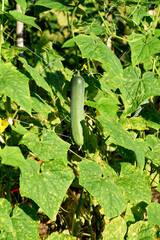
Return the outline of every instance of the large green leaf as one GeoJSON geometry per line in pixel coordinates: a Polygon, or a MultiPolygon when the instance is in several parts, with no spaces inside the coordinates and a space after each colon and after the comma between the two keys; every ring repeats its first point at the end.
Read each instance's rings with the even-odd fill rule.
{"type": "Polygon", "coordinates": [[[66,142],[59,138],[54,131],[46,131],[45,133],[44,131],[41,139],[40,141],[37,135],[33,133],[29,133],[25,134],[19,144],[23,144],[27,146],[39,159],[43,161],[47,161],[55,159],[59,159],[67,164],[67,152],[69,148],[69,143],[66,142]]]}
{"type": "Polygon", "coordinates": [[[19,167],[21,171],[20,180],[20,191],[21,195],[25,196],[31,199],[36,202],[38,206],[42,209],[44,213],[52,219],[56,219],[55,218],[58,212],[60,206],[67,190],[74,178],[74,176],[70,168],[65,165],[60,159],[52,161],[48,163],[42,165],[40,173],[40,167],[39,163],[34,160],[30,158],[25,160],[18,147],[5,147],[0,153],[2,160],[2,164],[4,164],[19,167]]]}
{"type": "Polygon", "coordinates": [[[23,207],[18,206],[14,208],[12,217],[9,219],[12,221],[14,229],[14,231],[13,233],[9,233],[6,231],[2,231],[0,237],[0,239],[11,240],[21,240],[23,239],[28,240],[32,239],[37,240],[41,239],[39,238],[38,225],[38,218],[35,212],[27,205],[23,205],[23,207]]]}
{"type": "Polygon", "coordinates": [[[108,165],[101,167],[98,163],[90,161],[84,160],[83,161],[79,163],[80,171],[80,176],[79,180],[81,185],[86,188],[86,189],[99,203],[103,209],[105,214],[108,218],[112,218],[119,215],[124,211],[127,204],[125,201],[120,188],[116,185],[116,179],[118,178],[116,174],[108,165]]]}
{"type": "Polygon", "coordinates": [[[0,198],[0,231],[5,230],[3,231],[9,232],[13,232],[13,226],[12,222],[10,218],[11,211],[12,209],[11,210],[11,205],[6,199],[2,198],[0,198]]]}
{"type": "Polygon", "coordinates": [[[96,101],[92,102],[94,101],[87,101],[86,104],[87,105],[97,109],[100,112],[105,112],[109,114],[114,118],[117,118],[117,112],[119,108],[118,103],[119,103],[117,98],[112,96],[108,94],[108,95],[103,92],[104,91],[99,91],[94,100],[96,101]]]}
{"type": "Polygon", "coordinates": [[[116,56],[101,40],[101,39],[93,35],[92,36],[82,35],[80,34],[74,38],[75,41],[79,47],[82,53],[82,57],[96,60],[102,63],[104,68],[108,75],[108,79],[110,76],[116,83],[119,88],[121,84],[122,86],[123,72],[122,66],[120,62],[120,61],[116,56]]]}
{"type": "Polygon", "coordinates": [[[30,74],[35,81],[37,85],[41,87],[47,91],[51,93],[51,95],[53,94],[51,89],[48,84],[40,74],[37,70],[37,69],[30,66],[25,59],[26,58],[22,58],[20,57],[19,59],[22,63],[24,67],[30,74]]]}
{"type": "Polygon", "coordinates": [[[128,36],[129,43],[131,50],[131,54],[132,64],[135,65],[140,64],[138,63],[143,63],[144,61],[145,60],[151,56],[155,55],[153,54],[158,54],[160,51],[160,41],[158,38],[154,37],[150,37],[146,38],[144,35],[133,32],[130,36],[128,36]]]}
{"type": "Polygon", "coordinates": [[[127,149],[131,150],[135,153],[137,160],[138,163],[141,169],[145,168],[144,167],[145,161],[145,154],[147,146],[146,146],[144,141],[142,140],[140,141],[136,139],[133,139],[130,133],[125,130],[121,124],[107,114],[101,112],[102,116],[98,116],[98,120],[99,120],[103,127],[105,138],[110,137],[110,142],[123,147],[127,149]]]}
{"type": "Polygon", "coordinates": [[[46,120],[48,118],[48,114],[51,112],[53,112],[53,110],[41,97],[37,94],[32,92],[31,95],[32,110],[33,109],[34,109],[38,115],[38,118],[42,120],[46,120]]]}
{"type": "Polygon", "coordinates": [[[147,135],[146,140],[146,142],[150,148],[151,149],[147,151],[146,156],[148,158],[152,160],[154,164],[156,164],[158,167],[160,164],[160,139],[156,137],[153,135],[147,135]]]}
{"type": "Polygon", "coordinates": [[[155,224],[159,226],[160,228],[160,213],[159,215],[160,211],[160,205],[159,203],[155,201],[154,203],[150,203],[147,207],[148,222],[152,224],[155,224]]]}
{"type": "Polygon", "coordinates": [[[103,239],[106,240],[106,239],[109,240],[123,240],[127,230],[127,226],[125,222],[122,217],[118,216],[120,217],[115,218],[110,222],[108,224],[107,223],[103,232],[103,239]]]}
{"type": "Polygon", "coordinates": [[[64,10],[68,10],[73,8],[74,7],[65,3],[63,2],[65,1],[59,1],[53,0],[55,1],[49,0],[38,0],[35,5],[39,5],[42,6],[56,10],[61,10],[59,11],[64,10]]]}
{"type": "Polygon", "coordinates": [[[155,237],[156,229],[146,221],[139,221],[134,224],[130,225],[128,232],[128,235],[127,240],[140,240],[144,239],[148,240],[152,240],[156,239],[155,237]]]}
{"type": "Polygon", "coordinates": [[[15,67],[12,64],[8,63],[3,63],[1,64],[0,65],[0,93],[3,94],[4,94],[9,97],[13,100],[19,105],[27,112],[30,114],[31,112],[31,101],[29,92],[28,81],[30,80],[15,67]]]}
{"type": "Polygon", "coordinates": [[[148,98],[152,96],[160,95],[160,82],[158,78],[156,78],[154,73],[152,72],[145,72],[141,79],[141,73],[140,69],[136,67],[130,66],[124,70],[124,79],[125,91],[123,91],[124,100],[125,108],[125,112],[128,114],[134,112],[143,101],[148,98]]]}
{"type": "Polygon", "coordinates": [[[117,183],[118,183],[120,187],[122,187],[124,191],[124,195],[125,195],[128,201],[129,199],[132,204],[136,204],[142,201],[148,203],[150,202],[151,196],[151,190],[149,186],[149,182],[145,174],[142,174],[140,170],[136,167],[128,163],[122,163],[121,165],[121,169],[120,176],[117,183]]]}
{"type": "Polygon", "coordinates": [[[23,14],[16,10],[11,10],[13,11],[9,11],[9,14],[17,21],[19,21],[23,23],[31,26],[36,28],[41,31],[41,29],[35,22],[35,18],[30,16],[23,15],[23,14]]]}

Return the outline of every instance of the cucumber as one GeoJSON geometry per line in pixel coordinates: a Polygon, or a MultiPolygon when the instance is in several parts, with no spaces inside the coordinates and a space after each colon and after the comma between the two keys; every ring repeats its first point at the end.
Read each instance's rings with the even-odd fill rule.
{"type": "Polygon", "coordinates": [[[82,146],[84,143],[84,103],[85,86],[85,82],[83,78],[83,77],[78,74],[78,75],[75,76],[72,81],[71,100],[71,124],[72,136],[74,141],[78,146],[82,146]]]}

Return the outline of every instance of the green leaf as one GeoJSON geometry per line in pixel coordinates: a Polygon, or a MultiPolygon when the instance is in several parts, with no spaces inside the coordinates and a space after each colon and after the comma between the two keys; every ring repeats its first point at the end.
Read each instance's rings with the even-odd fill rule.
{"type": "Polygon", "coordinates": [[[73,6],[67,4],[62,1],[58,1],[54,0],[55,1],[49,0],[41,0],[37,1],[35,5],[39,5],[42,6],[56,10],[62,11],[65,10],[73,9],[73,6]]]}
{"type": "Polygon", "coordinates": [[[118,87],[120,87],[121,84],[122,86],[123,72],[122,66],[120,62],[120,61],[116,56],[101,40],[101,39],[93,35],[92,36],[82,35],[80,34],[74,38],[75,41],[79,47],[82,53],[82,57],[96,60],[102,63],[103,65],[104,70],[108,73],[108,78],[112,78],[115,82],[118,87]]]}
{"type": "Polygon", "coordinates": [[[12,210],[11,205],[6,199],[2,198],[0,198],[0,231],[5,230],[7,232],[13,232],[13,226],[12,222],[10,218],[11,210],[12,210]]]}
{"type": "Polygon", "coordinates": [[[59,159],[42,165],[40,173],[40,167],[39,163],[34,160],[30,158],[25,160],[18,147],[5,147],[0,153],[2,160],[2,164],[4,164],[19,167],[21,171],[20,178],[20,191],[21,195],[32,199],[42,210],[50,219],[55,219],[58,212],[60,206],[67,190],[74,178],[74,176],[71,169],[68,167],[61,161],[59,159]]]}
{"type": "Polygon", "coordinates": [[[129,43],[131,50],[131,54],[132,64],[135,65],[145,62],[143,61],[145,60],[151,56],[155,55],[153,54],[158,54],[160,51],[160,41],[158,38],[154,37],[150,37],[146,38],[144,35],[135,33],[134,32],[129,36],[128,37],[129,43]]]}
{"type": "Polygon", "coordinates": [[[54,131],[46,131],[45,133],[44,131],[40,141],[36,134],[32,133],[29,133],[25,134],[19,144],[23,144],[27,146],[39,159],[43,161],[47,161],[55,159],[60,159],[60,161],[64,161],[65,164],[67,164],[67,152],[69,148],[70,144],[64,141],[60,138],[58,137],[54,131]]]}
{"type": "Polygon", "coordinates": [[[86,104],[86,105],[96,108],[100,113],[103,112],[107,113],[113,117],[113,118],[117,118],[117,112],[119,108],[118,103],[119,103],[117,98],[112,96],[113,95],[106,94],[102,91],[99,91],[94,100],[95,100],[95,102],[91,101],[87,101],[86,104]]]}
{"type": "Polygon", "coordinates": [[[9,97],[13,100],[24,109],[27,113],[31,114],[31,101],[29,92],[28,81],[29,79],[23,74],[15,67],[12,64],[8,63],[0,64],[0,90],[1,94],[4,94],[9,97]]]}
{"type": "Polygon", "coordinates": [[[127,202],[129,200],[132,204],[136,204],[142,201],[148,203],[150,202],[151,196],[151,190],[149,186],[149,182],[147,178],[144,173],[142,175],[142,172],[136,167],[128,163],[121,163],[121,168],[120,177],[119,177],[117,182],[119,185],[122,188],[127,199],[126,198],[127,202]]]}
{"type": "Polygon", "coordinates": [[[152,160],[154,164],[156,164],[158,167],[160,164],[160,156],[159,158],[160,154],[160,139],[158,138],[153,135],[147,135],[146,139],[146,143],[147,143],[151,150],[148,150],[147,154],[146,152],[146,157],[152,160]]]}
{"type": "Polygon", "coordinates": [[[154,73],[152,72],[145,72],[142,77],[142,79],[140,75],[141,75],[140,69],[136,67],[130,66],[124,70],[124,84],[126,89],[124,93],[123,91],[123,96],[125,96],[124,100],[125,108],[125,112],[128,114],[134,112],[143,101],[148,98],[152,96],[160,95],[160,82],[158,78],[156,78],[154,73]]]}
{"type": "Polygon", "coordinates": [[[87,26],[87,30],[84,32],[87,34],[95,34],[97,36],[104,34],[106,31],[105,27],[101,25],[101,23],[97,21],[98,22],[93,22],[88,28],[87,26]]]}
{"type": "Polygon", "coordinates": [[[62,48],[64,48],[67,47],[65,48],[70,47],[74,47],[75,45],[74,39],[72,38],[68,40],[62,45],[62,48]]]}
{"type": "Polygon", "coordinates": [[[123,240],[127,230],[127,226],[125,222],[122,217],[118,216],[120,217],[115,218],[105,226],[105,228],[102,234],[103,234],[103,238],[109,240],[115,240],[115,239],[119,240],[123,240]]]}
{"type": "Polygon", "coordinates": [[[80,176],[79,180],[81,185],[86,188],[86,189],[99,203],[103,209],[105,214],[108,218],[112,218],[117,216],[121,214],[125,209],[127,203],[126,203],[124,199],[121,191],[117,185],[116,184],[116,179],[118,178],[115,172],[106,164],[102,167],[97,163],[95,162],[83,160],[83,161],[79,163],[80,171],[80,176]]]}
{"type": "Polygon", "coordinates": [[[139,116],[140,117],[123,118],[119,120],[119,124],[120,122],[125,130],[131,129],[129,130],[139,130],[137,131],[149,130],[149,128],[147,126],[147,122],[143,117],[139,116]]]}
{"type": "Polygon", "coordinates": [[[2,55],[4,59],[8,62],[12,61],[10,60],[14,58],[18,55],[18,54],[22,52],[23,49],[23,51],[26,50],[21,48],[23,47],[11,46],[10,45],[10,44],[6,42],[3,44],[2,45],[2,55]]]}
{"type": "MultiPolygon", "coordinates": [[[[12,233],[8,233],[2,232],[2,236],[6,236],[2,239],[9,240],[21,240],[23,239],[28,240],[32,239],[37,240],[39,240],[38,224],[38,219],[36,213],[27,205],[23,205],[23,207],[18,206],[14,208],[12,217],[11,218],[12,224],[13,222],[14,232],[12,233]]],[[[1,239],[1,235],[0,238],[1,239]]]]}
{"type": "Polygon", "coordinates": [[[36,28],[41,31],[41,29],[35,22],[35,18],[33,17],[28,16],[24,15],[23,14],[16,10],[11,10],[13,11],[9,11],[9,14],[17,21],[19,21],[25,24],[32,26],[32,27],[36,28]]]}
{"type": "Polygon", "coordinates": [[[59,232],[55,232],[50,235],[49,236],[47,239],[48,240],[76,240],[76,237],[74,237],[70,235],[62,234],[57,233],[59,232]]]}
{"type": "Polygon", "coordinates": [[[110,142],[123,147],[127,149],[132,150],[135,154],[139,165],[141,170],[144,168],[145,161],[145,157],[146,147],[144,141],[142,141],[140,142],[135,139],[133,139],[130,133],[125,130],[121,124],[107,114],[103,113],[100,113],[103,115],[99,116],[98,115],[98,119],[102,125],[103,126],[104,134],[106,138],[110,136],[110,142]]]}
{"type": "Polygon", "coordinates": [[[160,205],[159,203],[155,201],[154,203],[150,203],[147,207],[148,222],[152,224],[155,224],[159,226],[160,228],[160,214],[159,216],[160,210],[160,205]]]}
{"type": "Polygon", "coordinates": [[[154,240],[155,238],[156,229],[146,221],[139,221],[134,224],[130,225],[128,232],[128,235],[127,240],[140,240],[144,239],[149,240],[154,240]]]}
{"type": "Polygon", "coordinates": [[[18,3],[16,4],[19,4],[23,13],[24,15],[25,13],[25,9],[26,11],[27,4],[25,0],[14,0],[18,3]]]}
{"type": "Polygon", "coordinates": [[[26,58],[23,58],[19,57],[19,59],[22,63],[24,67],[30,74],[35,81],[38,86],[41,87],[47,91],[51,93],[51,95],[53,95],[52,91],[48,84],[43,78],[37,70],[36,68],[33,68],[29,65],[28,64],[26,60],[24,59],[26,58]]]}
{"type": "Polygon", "coordinates": [[[48,114],[51,112],[53,112],[53,110],[41,97],[37,94],[32,92],[31,97],[32,108],[38,113],[38,118],[42,120],[46,120],[48,118],[48,114]]]}
{"type": "Polygon", "coordinates": [[[151,18],[153,17],[147,12],[145,7],[139,6],[141,7],[137,7],[133,14],[133,21],[136,22],[137,25],[139,25],[141,21],[143,18],[143,17],[148,16],[151,18]]]}
{"type": "Polygon", "coordinates": [[[124,218],[124,221],[127,223],[128,222],[132,223],[130,222],[134,223],[135,222],[135,218],[133,213],[131,209],[133,206],[131,203],[128,203],[124,218]]]}

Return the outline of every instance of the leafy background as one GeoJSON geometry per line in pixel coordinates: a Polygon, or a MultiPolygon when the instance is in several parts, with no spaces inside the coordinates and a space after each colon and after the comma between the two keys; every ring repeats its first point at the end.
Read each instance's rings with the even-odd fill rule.
{"type": "Polygon", "coordinates": [[[159,239],[160,225],[160,186],[159,181],[160,167],[160,142],[159,138],[160,118],[160,56],[160,12],[159,1],[136,0],[118,1],[99,0],[63,1],[41,0],[34,1],[18,0],[14,1],[6,0],[0,0],[1,13],[0,52],[0,143],[1,147],[0,154],[0,239],[18,240],[23,239],[92,239],[119,239],[159,239]],[[85,111],[86,141],[82,149],[75,145],[72,139],[70,123],[70,104],[71,80],[78,70],[85,79],[85,111]],[[17,46],[16,24],[18,20],[24,24],[24,48],[17,46]],[[16,10],[16,4],[20,5],[22,13],[16,10]]]}

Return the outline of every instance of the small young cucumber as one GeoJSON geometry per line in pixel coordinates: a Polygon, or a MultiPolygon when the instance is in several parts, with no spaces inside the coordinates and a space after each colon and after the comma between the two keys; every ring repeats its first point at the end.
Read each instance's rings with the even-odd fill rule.
{"type": "Polygon", "coordinates": [[[73,139],[75,143],[79,146],[82,146],[84,143],[84,103],[85,86],[85,82],[83,78],[83,77],[78,74],[78,75],[75,76],[72,81],[71,100],[71,127],[73,139]]]}

